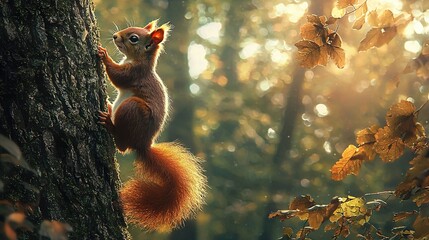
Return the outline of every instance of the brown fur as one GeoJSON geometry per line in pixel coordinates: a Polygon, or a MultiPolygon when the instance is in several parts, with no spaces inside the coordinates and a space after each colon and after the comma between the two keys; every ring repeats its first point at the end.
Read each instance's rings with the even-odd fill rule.
{"type": "Polygon", "coordinates": [[[178,226],[186,219],[193,216],[196,211],[200,209],[204,201],[206,179],[200,166],[200,161],[183,147],[174,143],[167,143],[153,144],[162,129],[168,113],[168,96],[165,86],[155,71],[156,62],[169,28],[167,24],[157,28],[155,20],[143,28],[130,27],[114,34],[115,43],[120,51],[124,53],[126,57],[121,64],[114,62],[103,47],[99,46],[99,55],[103,61],[110,80],[120,93],[112,106],[109,102],[108,107],[109,111],[105,113],[100,112],[100,121],[113,135],[119,151],[135,150],[137,154],[135,178],[126,183],[121,192],[121,197],[125,213],[133,223],[151,230],[165,230],[178,226]],[[132,36],[139,38],[134,42],[132,36]]]}

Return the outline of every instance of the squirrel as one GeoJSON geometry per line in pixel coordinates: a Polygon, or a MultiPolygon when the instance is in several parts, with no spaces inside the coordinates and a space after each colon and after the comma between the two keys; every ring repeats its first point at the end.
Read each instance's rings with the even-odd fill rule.
{"type": "Polygon", "coordinates": [[[165,231],[179,226],[187,219],[195,216],[196,212],[202,208],[206,191],[206,178],[203,173],[200,160],[178,143],[155,143],[157,137],[162,130],[167,118],[169,107],[169,99],[165,85],[156,72],[156,68],[159,55],[167,38],[170,27],[168,23],[158,27],[156,19],[143,27],[129,27],[113,34],[113,40],[118,50],[124,54],[124,58],[120,63],[116,63],[109,55],[106,49],[102,46],[98,46],[98,54],[104,64],[108,77],[119,93],[112,104],[107,100],[108,112],[99,112],[100,123],[113,135],[118,151],[123,153],[133,149],[136,153],[137,157],[135,161],[135,177],[124,184],[120,191],[120,197],[124,212],[129,221],[148,230],[165,231]]]}

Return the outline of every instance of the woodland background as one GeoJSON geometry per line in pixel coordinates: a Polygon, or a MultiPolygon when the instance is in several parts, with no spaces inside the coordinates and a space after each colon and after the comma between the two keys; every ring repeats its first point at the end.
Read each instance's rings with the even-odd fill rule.
{"type": "MultiPolygon", "coordinates": [[[[429,1],[367,1],[368,9],[382,11],[389,8],[396,16],[403,12],[409,13],[414,19],[386,45],[358,53],[359,43],[371,27],[365,24],[360,32],[351,28],[355,19],[353,13],[341,19],[337,31],[341,35],[346,56],[345,67],[341,70],[331,63],[326,66],[307,69],[300,68],[294,55],[296,48],[294,44],[300,40],[300,26],[306,23],[306,14],[329,15],[336,2],[323,0],[307,1],[264,1],[260,0],[214,1],[209,0],[185,1],[131,1],[95,0],[96,14],[100,29],[102,42],[112,52],[116,51],[110,38],[117,25],[120,29],[130,25],[144,26],[147,22],[159,18],[161,23],[170,22],[174,27],[158,66],[158,72],[168,86],[173,104],[172,118],[160,141],[177,139],[192,147],[192,151],[206,160],[204,167],[208,176],[210,189],[204,212],[197,216],[198,239],[255,239],[266,233],[267,210],[286,209],[293,198],[302,194],[310,194],[317,202],[328,203],[333,196],[362,196],[366,193],[393,190],[400,182],[409,166],[406,158],[386,164],[379,159],[365,165],[358,176],[350,176],[341,182],[331,180],[329,169],[340,157],[344,149],[355,142],[355,132],[374,124],[383,125],[388,108],[400,100],[411,100],[418,107],[427,102],[429,90],[427,73],[401,74],[408,63],[419,55],[429,32],[429,1]]],[[[393,212],[413,206],[392,197],[372,221],[376,226],[389,233],[394,226],[405,225],[391,222],[393,212]]],[[[277,220],[268,220],[272,237],[281,236],[282,226],[301,227],[302,222],[291,220],[279,224],[277,220]]],[[[428,128],[429,110],[426,106],[417,117],[424,127],[428,128]]],[[[128,178],[130,161],[126,159],[120,161],[123,181],[128,178]]],[[[147,235],[136,230],[132,233],[137,237],[147,235]]],[[[364,1],[355,1],[357,6],[364,1]]]]}
{"type": "MultiPolygon", "coordinates": [[[[294,234],[312,221],[294,218],[281,222],[277,219],[269,219],[267,215],[280,209],[287,209],[297,196],[308,194],[319,204],[328,204],[333,197],[364,196],[367,203],[376,198],[380,207],[371,215],[370,223],[386,236],[405,237],[416,217],[411,211],[416,209],[425,214],[426,227],[429,225],[427,203],[429,199],[427,184],[423,186],[424,205],[418,207],[411,201],[402,201],[391,194],[370,194],[394,190],[406,177],[414,153],[408,150],[398,159],[389,163],[383,162],[378,155],[374,161],[365,162],[356,176],[348,176],[342,181],[333,181],[330,169],[344,154],[349,145],[355,144],[357,131],[374,125],[385,126],[390,107],[404,99],[413,102],[418,111],[411,111],[410,116],[416,117],[424,130],[429,127],[429,106],[425,106],[429,96],[429,48],[427,44],[429,29],[429,2],[424,0],[338,0],[250,0],[219,1],[211,0],[93,0],[101,42],[118,62],[122,57],[111,42],[113,32],[131,25],[142,26],[159,17],[159,23],[169,22],[174,26],[158,65],[158,73],[167,85],[172,101],[172,111],[169,122],[159,141],[180,141],[205,161],[204,165],[210,187],[206,205],[195,221],[187,222],[181,230],[163,234],[146,232],[130,225],[129,229],[134,239],[267,239],[288,238],[291,227],[294,234]],[[317,44],[310,44],[319,54],[302,55],[303,44],[299,45],[301,55],[297,54],[296,43],[304,39],[302,26],[318,19],[307,18],[308,14],[329,15],[345,15],[329,26],[330,31],[341,36],[342,44],[338,45],[339,38],[326,38],[323,43],[340,53],[327,62],[317,44]],[[363,48],[361,42],[372,28],[379,28],[381,37],[368,42],[363,48]],[[363,3],[368,7],[361,30],[354,29],[360,18],[356,13],[363,9],[363,3]],[[381,17],[387,9],[395,18],[394,22],[382,17],[376,21],[369,13],[375,10],[381,17]],[[399,222],[392,221],[395,213],[408,211],[410,216],[399,222]],[[331,11],[340,3],[348,7],[331,11]]],[[[109,185],[109,195],[104,204],[117,197],[114,190],[118,183],[115,175],[104,169],[97,171],[108,184],[101,182],[101,186],[109,185]]],[[[133,156],[118,156],[122,181],[126,181],[133,175],[132,166],[133,156]]],[[[332,232],[325,233],[322,226],[317,232],[309,233],[310,239],[328,239],[334,236],[332,232]]],[[[119,227],[124,226],[122,217],[105,212],[119,227]]],[[[65,175],[55,185],[46,180],[54,189],[75,176],[65,175]]],[[[93,222],[105,233],[110,233],[104,227],[102,217],[93,222]]],[[[115,162],[96,162],[97,167],[106,165],[106,169],[112,169],[115,162]]],[[[359,239],[357,229],[351,229],[349,239],[359,239]]],[[[94,121],[86,131],[99,131],[94,121]]],[[[114,89],[108,85],[110,100],[115,98],[114,89]]],[[[58,142],[56,146],[70,146],[76,142],[58,142]]],[[[99,88],[87,95],[103,96],[99,88]]],[[[94,32],[84,32],[84,37],[96,38],[94,32]]],[[[79,106],[96,112],[98,106],[79,106]]],[[[1,100],[9,97],[9,93],[0,91],[1,100]]],[[[98,161],[110,153],[101,153],[95,156],[98,161]]],[[[67,39],[68,35],[59,31],[60,40],[67,39]]],[[[18,8],[21,2],[4,2],[18,8]]],[[[80,169],[76,164],[66,165],[68,169],[80,169]]],[[[62,216],[53,209],[49,217],[62,216]]],[[[101,132],[97,139],[105,139],[106,132],[101,132]]],[[[62,6],[51,2],[46,8],[62,6]]],[[[427,137],[416,130],[422,136],[427,149],[427,137]]],[[[22,146],[34,151],[38,146],[22,146]]],[[[328,25],[323,21],[321,33],[328,25]]],[[[60,196],[70,197],[67,190],[60,196]]],[[[95,21],[89,14],[85,20],[95,21]]],[[[75,5],[85,6],[86,0],[75,5]]],[[[100,64],[94,60],[85,64],[100,64]]],[[[49,139],[50,135],[43,135],[43,140],[49,139]]],[[[99,204],[88,198],[88,203],[99,204]]],[[[54,23],[59,19],[47,18],[54,23]]],[[[13,86],[19,83],[2,83],[13,86]]],[[[88,211],[86,220],[92,216],[88,211]]],[[[111,211],[118,213],[116,206],[111,211]]],[[[84,184],[90,190],[92,185],[84,184]]]]}

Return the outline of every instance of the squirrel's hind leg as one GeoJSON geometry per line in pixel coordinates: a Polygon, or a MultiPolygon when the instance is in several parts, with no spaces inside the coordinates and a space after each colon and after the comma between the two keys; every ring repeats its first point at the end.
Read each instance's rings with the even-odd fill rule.
{"type": "Polygon", "coordinates": [[[131,149],[146,150],[151,146],[154,133],[151,112],[149,105],[142,99],[137,97],[130,97],[122,102],[121,104],[115,112],[114,117],[114,121],[115,129],[121,129],[121,131],[116,131],[114,134],[115,140],[117,147],[121,152],[129,148],[131,149]]]}

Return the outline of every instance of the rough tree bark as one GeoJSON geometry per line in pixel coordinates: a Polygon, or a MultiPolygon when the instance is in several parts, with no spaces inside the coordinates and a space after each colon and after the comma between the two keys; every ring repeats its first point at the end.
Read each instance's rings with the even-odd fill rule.
{"type": "MultiPolygon", "coordinates": [[[[64,1],[52,0],[35,0],[31,1],[11,0],[0,0],[0,7],[0,69],[0,133],[10,138],[20,146],[27,161],[39,174],[38,187],[40,192],[39,199],[29,218],[36,226],[44,219],[61,221],[70,224],[73,229],[69,239],[127,239],[129,236],[119,202],[118,193],[120,182],[114,157],[114,147],[112,139],[104,129],[97,124],[97,111],[105,108],[106,93],[103,84],[104,73],[96,53],[98,35],[92,2],[87,0],[64,1]]],[[[13,201],[21,201],[18,188],[16,191],[6,192],[4,196],[13,201]]],[[[30,240],[36,237],[37,228],[32,232],[22,237],[30,240]]]]}

